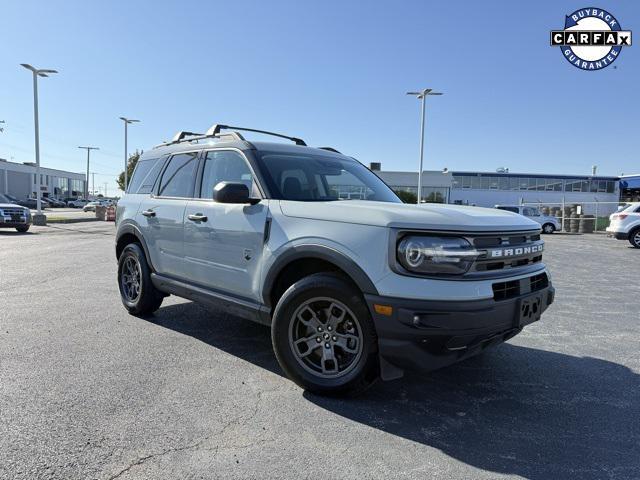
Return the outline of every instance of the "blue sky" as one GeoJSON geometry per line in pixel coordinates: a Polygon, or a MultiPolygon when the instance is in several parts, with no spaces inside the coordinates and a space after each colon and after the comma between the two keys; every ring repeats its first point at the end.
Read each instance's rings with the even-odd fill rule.
{"type": "MultiPolygon", "coordinates": [[[[6,120],[5,132],[0,134],[0,157],[20,161],[33,161],[32,77],[19,63],[60,70],[60,74],[40,81],[41,165],[83,172],[86,154],[77,145],[96,145],[102,149],[92,155],[97,184],[108,182],[112,193],[123,161],[123,127],[119,115],[142,119],[142,123],[130,128],[130,150],[149,148],[180,130],[204,131],[215,122],[269,129],[301,137],[314,146],[332,146],[365,162],[381,161],[385,170],[416,170],[419,145],[419,101],[405,95],[406,91],[430,86],[446,94],[428,100],[425,169],[492,170],[504,165],[513,171],[587,174],[595,163],[600,174],[640,173],[640,44],[625,49],[613,66],[592,73],[579,70],[564,60],[559,49],[549,47],[549,30],[563,28],[565,15],[588,4],[559,1],[516,2],[512,1],[462,2],[249,1],[217,2],[119,1],[99,2],[5,0],[0,8],[0,120],[6,120]]],[[[613,13],[624,28],[640,32],[640,2],[599,1],[596,5],[613,13]]]]}

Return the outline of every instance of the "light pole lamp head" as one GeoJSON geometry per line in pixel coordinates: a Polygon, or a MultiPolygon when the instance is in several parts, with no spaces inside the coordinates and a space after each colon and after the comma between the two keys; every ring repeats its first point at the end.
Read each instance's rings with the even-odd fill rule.
{"type": "Polygon", "coordinates": [[[31,71],[36,75],[40,76],[41,77],[47,77],[51,74],[55,74],[59,72],[57,70],[49,69],[38,69],[29,64],[19,64],[22,66],[27,69],[31,71]]]}
{"type": "Polygon", "coordinates": [[[129,119],[125,117],[118,117],[126,123],[129,124],[133,123],[140,122],[140,120],[134,119],[129,119]]]}
{"type": "Polygon", "coordinates": [[[444,93],[437,92],[433,92],[433,90],[431,89],[424,89],[424,90],[416,92],[407,92],[407,96],[408,95],[416,96],[418,99],[422,99],[426,96],[435,95],[441,95],[444,93]]]}

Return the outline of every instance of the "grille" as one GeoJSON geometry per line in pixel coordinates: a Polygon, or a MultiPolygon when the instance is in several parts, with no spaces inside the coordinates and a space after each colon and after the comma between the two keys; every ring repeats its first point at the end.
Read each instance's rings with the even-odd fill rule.
{"type": "Polygon", "coordinates": [[[6,207],[1,209],[5,216],[25,216],[25,210],[20,208],[6,208],[6,207]]]}
{"type": "Polygon", "coordinates": [[[535,248],[543,245],[538,232],[523,232],[525,233],[480,236],[469,239],[478,250],[486,250],[486,253],[478,259],[470,271],[483,272],[522,267],[538,263],[542,261],[542,253],[535,248]],[[513,250],[510,254],[503,257],[493,258],[490,253],[495,249],[502,251],[513,250]]]}
{"type": "Polygon", "coordinates": [[[549,286],[549,282],[546,273],[542,273],[533,276],[518,280],[514,280],[505,282],[495,283],[492,286],[495,300],[505,300],[529,293],[541,290],[549,286]]]}

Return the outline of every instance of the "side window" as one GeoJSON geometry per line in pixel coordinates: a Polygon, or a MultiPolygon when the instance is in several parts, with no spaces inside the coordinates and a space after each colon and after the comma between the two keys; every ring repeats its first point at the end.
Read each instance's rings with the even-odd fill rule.
{"type": "Polygon", "coordinates": [[[519,211],[517,207],[501,206],[496,208],[499,208],[497,209],[508,211],[515,213],[519,213],[519,211]]]}
{"type": "Polygon", "coordinates": [[[523,210],[523,215],[526,216],[537,216],[539,215],[537,209],[529,207],[525,207],[523,210]]]}
{"type": "Polygon", "coordinates": [[[206,156],[200,192],[200,198],[212,198],[213,188],[219,183],[224,181],[238,183],[244,183],[249,189],[251,196],[260,196],[249,166],[243,156],[234,151],[219,150],[221,151],[209,151],[206,156]]]}
{"type": "Polygon", "coordinates": [[[160,183],[159,196],[190,198],[193,193],[193,186],[197,169],[197,153],[191,152],[172,156],[167,167],[164,172],[160,183]]]}
{"type": "Polygon", "coordinates": [[[140,160],[137,164],[135,170],[128,186],[128,193],[134,193],[147,194],[151,192],[159,173],[162,163],[159,158],[140,160]]]}

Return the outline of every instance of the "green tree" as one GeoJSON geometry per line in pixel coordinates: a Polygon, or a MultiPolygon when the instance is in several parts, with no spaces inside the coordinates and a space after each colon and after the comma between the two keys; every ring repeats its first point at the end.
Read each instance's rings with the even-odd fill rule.
{"type": "MultiPolygon", "coordinates": [[[[142,152],[138,152],[136,149],[136,152],[130,155],[128,160],[127,167],[128,181],[132,179],[133,172],[142,152]]],[[[124,176],[124,170],[118,176],[116,180],[120,190],[124,191],[125,187],[124,176]]]]}
{"type": "Polygon", "coordinates": [[[412,204],[416,204],[417,202],[417,195],[411,192],[402,190],[395,190],[396,195],[405,203],[412,204]]]}

